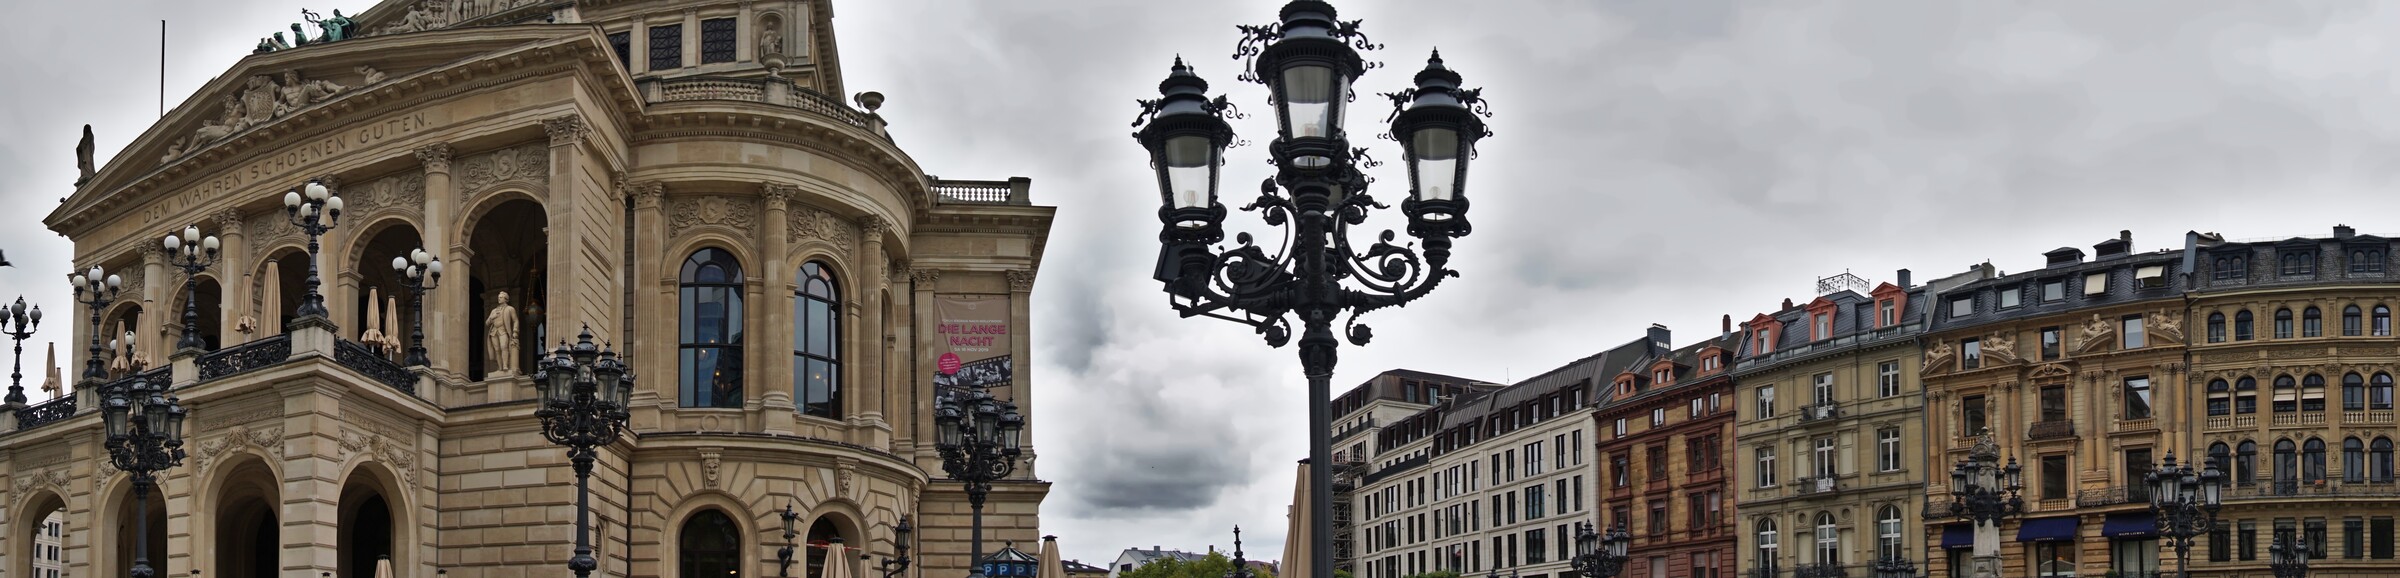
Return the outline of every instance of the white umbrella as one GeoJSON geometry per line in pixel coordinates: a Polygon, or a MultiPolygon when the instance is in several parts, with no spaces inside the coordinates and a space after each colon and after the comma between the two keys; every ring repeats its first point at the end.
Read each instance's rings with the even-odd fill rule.
{"type": "Polygon", "coordinates": [[[282,334],[284,330],[282,323],[283,317],[279,267],[277,262],[269,261],[266,266],[265,273],[262,282],[262,295],[259,316],[266,335],[282,334]]]}
{"type": "Polygon", "coordinates": [[[388,557],[383,557],[377,561],[374,577],[377,578],[393,578],[393,572],[391,562],[388,557]]]}
{"type": "Polygon", "coordinates": [[[383,312],[382,329],[386,332],[385,339],[385,346],[386,356],[395,354],[402,348],[401,333],[398,321],[398,315],[399,305],[396,296],[386,298],[386,306],[383,312]]]}
{"type": "Polygon", "coordinates": [[[46,377],[41,387],[44,392],[50,394],[51,399],[55,399],[65,394],[65,385],[56,357],[56,342],[49,342],[46,377]]]}
{"type": "Polygon", "coordinates": [[[1043,539],[1038,571],[1038,578],[1067,578],[1061,560],[1058,546],[1054,535],[1045,535],[1043,539]]]}
{"type": "Polygon", "coordinates": [[[822,576],[808,578],[851,578],[848,560],[849,555],[844,544],[839,542],[830,542],[826,547],[828,551],[825,555],[822,576]]]}
{"type": "Polygon", "coordinates": [[[1308,499],[1311,481],[1309,474],[1309,464],[1303,459],[1295,478],[1295,492],[1288,515],[1289,525],[1286,536],[1286,547],[1282,558],[1279,562],[1282,573],[1277,578],[1314,578],[1309,575],[1311,553],[1306,546],[1311,540],[1312,525],[1309,514],[1312,505],[1308,499]]]}
{"type": "Polygon", "coordinates": [[[379,351],[384,340],[384,334],[380,328],[381,320],[380,309],[382,305],[378,288],[370,287],[370,291],[365,318],[366,322],[358,339],[360,343],[372,346],[379,351]]]}

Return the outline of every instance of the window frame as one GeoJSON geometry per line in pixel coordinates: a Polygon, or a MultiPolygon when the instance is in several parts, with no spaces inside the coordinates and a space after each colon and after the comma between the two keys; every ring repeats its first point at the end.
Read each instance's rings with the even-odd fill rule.
{"type": "Polygon", "coordinates": [[[738,256],[729,250],[717,247],[703,247],[690,252],[679,271],[677,290],[679,408],[700,408],[741,409],[748,398],[746,377],[740,364],[747,357],[742,353],[747,339],[747,309],[743,293],[746,275],[738,256]],[[699,314],[697,307],[703,291],[717,291],[719,303],[731,303],[725,309],[718,327],[721,334],[712,336],[721,341],[704,341],[712,337],[696,335],[701,330],[695,316],[699,314]],[[723,363],[729,358],[735,362],[730,389],[718,383],[727,373],[720,366],[711,376],[707,400],[701,400],[695,364],[701,351],[709,351],[716,363],[723,363]],[[715,266],[729,280],[702,281],[700,275],[715,266]]]}
{"type": "Polygon", "coordinates": [[[831,419],[843,419],[844,389],[841,357],[843,340],[841,288],[830,264],[816,260],[806,262],[798,269],[791,316],[794,324],[793,362],[794,402],[802,415],[831,419]],[[825,399],[817,401],[804,380],[809,368],[821,363],[827,371],[825,399]],[[821,334],[813,329],[818,321],[824,322],[823,338],[827,341],[822,350],[815,350],[813,341],[821,334]],[[818,304],[822,304],[825,320],[816,318],[818,304]]]}

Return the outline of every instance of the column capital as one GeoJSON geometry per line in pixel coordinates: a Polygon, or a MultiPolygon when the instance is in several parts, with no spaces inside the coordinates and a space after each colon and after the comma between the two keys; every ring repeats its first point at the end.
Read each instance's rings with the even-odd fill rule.
{"type": "Polygon", "coordinates": [[[765,202],[765,210],[773,212],[781,212],[787,209],[790,198],[797,194],[799,188],[795,185],[768,181],[760,183],[760,194],[765,202]]]}
{"type": "Polygon", "coordinates": [[[227,237],[240,236],[243,231],[244,222],[241,213],[238,209],[227,208],[211,213],[208,217],[218,228],[217,235],[227,237]]]}
{"type": "Polygon", "coordinates": [[[871,214],[858,218],[857,223],[862,235],[862,241],[868,243],[881,243],[883,235],[888,227],[888,221],[878,215],[871,214]]]}
{"type": "Polygon", "coordinates": [[[452,147],[446,143],[435,143],[416,148],[414,154],[426,172],[448,173],[450,169],[450,163],[453,151],[452,147]]]}
{"type": "Polygon", "coordinates": [[[1025,293],[1030,291],[1036,277],[1036,270],[1032,269],[1007,270],[1005,274],[1012,292],[1017,293],[1025,293]]]}
{"type": "Polygon", "coordinates": [[[663,183],[652,181],[640,181],[628,183],[624,187],[627,195],[633,200],[633,204],[636,209],[659,209],[663,199],[663,183]]]}
{"type": "Polygon", "coordinates": [[[937,282],[941,273],[941,269],[935,269],[928,268],[924,269],[915,269],[911,270],[911,281],[919,285],[918,290],[932,290],[931,284],[937,282]]]}
{"type": "Polygon", "coordinates": [[[589,135],[589,128],[580,116],[572,115],[565,115],[542,120],[542,124],[549,138],[550,145],[554,147],[571,145],[579,143],[589,135]]]}

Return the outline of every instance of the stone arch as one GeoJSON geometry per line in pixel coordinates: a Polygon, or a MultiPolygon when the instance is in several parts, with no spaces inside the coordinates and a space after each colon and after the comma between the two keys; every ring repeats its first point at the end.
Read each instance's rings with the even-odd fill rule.
{"type": "Polygon", "coordinates": [[[343,467],[342,482],[338,500],[337,577],[371,577],[378,557],[388,556],[396,573],[404,572],[412,562],[413,545],[418,543],[415,537],[412,502],[413,488],[402,475],[380,457],[365,451],[356,451],[343,467]]]}
{"type": "Polygon", "coordinates": [[[856,504],[845,498],[831,498],[817,504],[804,519],[804,523],[798,527],[802,535],[798,539],[807,546],[805,557],[797,563],[803,565],[809,578],[858,578],[858,565],[852,564],[853,575],[844,577],[823,577],[821,571],[830,550],[825,542],[828,535],[839,535],[848,549],[844,554],[855,558],[855,553],[869,546],[870,536],[865,532],[867,518],[856,504]]]}
{"type": "Polygon", "coordinates": [[[463,236],[451,241],[457,249],[468,245],[475,227],[495,209],[511,201],[522,200],[542,207],[546,215],[548,208],[545,199],[547,195],[547,186],[541,183],[525,180],[511,180],[485,186],[483,193],[475,194],[467,204],[461,207],[453,230],[463,236]]]}
{"type": "Polygon", "coordinates": [[[297,243],[282,243],[263,248],[254,254],[260,255],[247,275],[249,302],[241,305],[246,311],[243,315],[252,317],[257,325],[250,334],[252,339],[280,334],[283,328],[293,317],[293,313],[305,291],[305,282],[309,260],[304,245],[297,243]],[[265,301],[265,289],[270,284],[277,286],[278,302],[270,312],[265,301]],[[268,278],[268,263],[277,263],[276,279],[268,278]]]}
{"type": "MultiPolygon", "coordinates": [[[[131,476],[112,472],[94,482],[101,504],[93,519],[87,559],[96,575],[105,576],[129,575],[135,556],[135,543],[124,538],[136,534],[136,521],[131,476]]],[[[167,531],[167,511],[163,480],[161,484],[151,489],[147,498],[149,517],[148,545],[149,563],[156,576],[169,576],[187,569],[169,566],[167,531]]]]}
{"type": "MultiPolygon", "coordinates": [[[[714,232],[688,234],[668,255],[661,268],[668,274],[661,285],[670,291],[667,304],[678,328],[682,325],[683,301],[681,275],[685,262],[702,251],[715,248],[730,254],[740,268],[741,278],[736,294],[740,300],[741,331],[726,337],[733,347],[716,349],[718,368],[730,367],[740,371],[740,377],[729,380],[740,387],[739,396],[743,405],[759,399],[777,388],[759,379],[764,376],[776,375],[762,359],[785,360],[785,355],[758,348],[767,340],[758,337],[761,331],[789,331],[762,325],[776,296],[757,294],[766,281],[764,264],[746,243],[714,232]]],[[[669,358],[680,376],[685,337],[676,329],[666,337],[676,352],[669,358]]],[[[692,403],[684,394],[687,384],[677,378],[666,384],[672,390],[660,390],[663,396],[680,404],[692,403]]],[[[710,395],[710,406],[732,397],[730,391],[718,389],[724,396],[710,395]]],[[[712,378],[711,384],[722,386],[712,378]]]]}
{"type": "Polygon", "coordinates": [[[763,272],[764,261],[755,249],[753,240],[745,239],[714,229],[696,229],[682,235],[673,241],[666,254],[662,256],[666,277],[665,282],[671,285],[676,281],[675,277],[681,263],[693,253],[705,248],[717,248],[730,252],[744,264],[745,284],[761,283],[759,274],[763,272]]]}
{"type": "Polygon", "coordinates": [[[39,560],[63,561],[64,538],[68,533],[82,529],[68,527],[65,513],[67,505],[66,499],[53,489],[36,486],[19,499],[19,504],[7,518],[13,521],[6,532],[10,542],[7,552],[10,562],[7,570],[13,575],[32,576],[39,560]],[[56,542],[63,553],[55,558],[41,552],[41,542],[56,542]],[[59,516],[59,530],[55,536],[45,536],[49,522],[47,518],[55,513],[59,516]]]}
{"type": "MultiPolygon", "coordinates": [[[[692,493],[666,515],[664,527],[660,528],[663,538],[659,548],[662,573],[670,577],[680,577],[683,563],[682,547],[685,525],[703,511],[720,511],[730,519],[743,538],[735,540],[747,550],[755,550],[754,545],[762,542],[761,529],[764,523],[751,513],[765,511],[750,505],[730,494],[715,490],[700,490],[692,493]]],[[[758,555],[743,555],[738,570],[742,576],[763,576],[758,555]]]]}
{"type": "Polygon", "coordinates": [[[194,527],[204,530],[191,532],[194,552],[211,552],[209,567],[201,569],[211,576],[259,576],[275,574],[281,566],[281,513],[282,501],[280,461],[252,448],[243,447],[218,458],[201,479],[201,488],[192,502],[194,527]]]}
{"type": "MultiPolygon", "coordinates": [[[[222,327],[225,288],[213,271],[196,275],[197,329],[204,343],[202,350],[211,352],[232,341],[225,336],[226,328],[222,327]]],[[[183,284],[179,280],[170,291],[169,307],[160,313],[168,316],[162,319],[163,338],[170,340],[167,349],[171,351],[179,347],[187,299],[183,284]]]]}
{"type": "MultiPolygon", "coordinates": [[[[791,325],[781,330],[794,332],[785,335],[796,335],[802,332],[798,325],[804,322],[798,296],[802,286],[798,279],[809,263],[822,263],[833,279],[834,302],[833,373],[834,419],[853,417],[875,410],[866,405],[870,400],[857,394],[863,381],[859,373],[863,366],[858,357],[878,351],[870,337],[858,333],[864,326],[852,312],[860,305],[861,281],[844,258],[832,245],[816,240],[802,241],[803,247],[791,252],[781,279],[771,284],[777,290],[766,297],[791,325]]],[[[796,359],[801,343],[794,342],[778,353],[792,373],[792,381],[799,384],[807,374],[796,359]]],[[[829,417],[807,411],[814,400],[795,386],[791,392],[793,405],[802,409],[802,415],[819,418],[829,417]]]]}
{"type": "Polygon", "coordinates": [[[388,262],[394,257],[405,256],[425,244],[415,219],[393,215],[377,219],[360,228],[349,239],[343,255],[344,286],[338,298],[343,305],[337,320],[345,337],[365,341],[366,331],[387,319],[395,321],[398,327],[384,326],[378,332],[384,337],[395,337],[404,342],[408,332],[405,328],[413,316],[412,303],[400,284],[398,274],[391,270],[388,262]],[[367,319],[368,312],[384,305],[397,305],[398,313],[382,314],[376,319],[367,319]],[[369,307],[370,293],[382,303],[369,307]]]}
{"type": "Polygon", "coordinates": [[[547,231],[548,207],[520,187],[481,197],[445,260],[451,261],[444,285],[464,284],[467,306],[454,335],[466,344],[466,370],[470,379],[481,380],[495,366],[486,343],[490,340],[486,316],[497,304],[498,294],[507,292],[518,319],[516,366],[524,374],[548,336],[542,321],[548,291],[546,272],[549,255],[547,231]],[[528,221],[540,223],[540,227],[508,226],[528,221]]]}

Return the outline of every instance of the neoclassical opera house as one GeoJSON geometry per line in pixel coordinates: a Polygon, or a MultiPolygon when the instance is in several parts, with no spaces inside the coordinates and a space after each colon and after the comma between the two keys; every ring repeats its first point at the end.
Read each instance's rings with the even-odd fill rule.
{"type": "MultiPolygon", "coordinates": [[[[845,95],[828,0],[393,0],[288,38],[271,38],[98,168],[43,223],[72,240],[75,264],[123,276],[123,296],[100,312],[101,335],[132,347],[103,353],[108,380],[75,379],[95,328],[61,281],[48,321],[75,327],[67,395],[0,412],[0,465],[7,477],[0,572],[27,577],[40,520],[63,510],[65,576],[126,576],[132,560],[135,515],[126,474],[108,464],[96,393],[105,382],[141,377],[170,383],[188,411],[184,465],[163,471],[147,540],[161,577],[365,577],[387,555],[400,577],[565,576],[576,512],[574,478],[563,451],[541,435],[533,381],[522,368],[584,327],[622,351],[637,378],[629,437],[602,449],[591,484],[593,538],[603,577],[776,576],[787,505],[807,552],[790,574],[825,577],[826,545],[839,537],[849,578],[869,578],[856,556],[892,557],[902,515],[915,524],[910,575],[963,575],[968,560],[967,498],[943,473],[932,442],[934,384],[972,383],[1030,408],[1028,303],[1054,209],[1029,203],[1028,180],[952,181],[929,177],[884,130],[880,94],[845,95]],[[346,202],[318,257],[332,332],[294,317],[309,269],[308,236],[289,219],[282,196],[316,178],[346,202]],[[197,349],[177,348],[187,305],[185,276],[160,249],[160,238],[191,225],[222,239],[222,259],[195,277],[197,349]],[[403,365],[418,307],[390,262],[421,247],[445,262],[445,276],[422,297],[425,365],[403,365]]],[[[995,486],[985,517],[987,551],[1005,540],[1033,544],[1046,487],[1028,464],[995,486]]]]}

